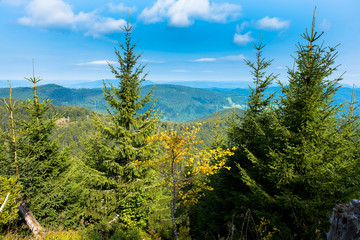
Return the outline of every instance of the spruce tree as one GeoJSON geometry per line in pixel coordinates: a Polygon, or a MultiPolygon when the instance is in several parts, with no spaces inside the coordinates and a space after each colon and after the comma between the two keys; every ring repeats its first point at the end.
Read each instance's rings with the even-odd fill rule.
{"type": "MultiPolygon", "coordinates": [[[[238,147],[238,152],[243,154],[248,150],[252,151],[256,149],[259,150],[260,145],[266,144],[264,137],[264,125],[269,124],[269,111],[274,94],[274,92],[265,98],[265,92],[267,89],[277,77],[277,75],[271,74],[267,75],[265,70],[270,66],[273,60],[267,60],[262,56],[262,52],[265,46],[261,41],[260,36],[258,45],[254,44],[253,47],[256,51],[256,61],[252,62],[246,59],[245,62],[251,69],[251,73],[253,76],[253,83],[255,88],[249,86],[251,91],[248,99],[246,108],[243,116],[235,115],[233,119],[229,122],[230,126],[228,133],[231,145],[238,147]]],[[[239,159],[241,161],[245,161],[241,156],[239,159]]],[[[241,162],[235,160],[236,164],[241,162]]],[[[257,152],[261,154],[262,150],[257,152]]]]}
{"type": "Polygon", "coordinates": [[[25,102],[24,107],[27,113],[27,118],[23,120],[19,123],[23,132],[24,138],[18,148],[19,176],[19,180],[23,186],[21,196],[36,217],[46,224],[55,224],[59,219],[60,212],[64,209],[66,198],[64,195],[64,189],[66,185],[65,173],[69,169],[70,163],[68,159],[68,150],[61,150],[58,144],[58,140],[53,141],[49,138],[55,126],[57,115],[47,119],[45,115],[49,109],[50,100],[40,101],[37,91],[38,89],[36,85],[41,79],[35,76],[33,71],[33,77],[27,78],[33,85],[33,99],[25,102]]]}
{"type": "Polygon", "coordinates": [[[239,166],[255,172],[259,170],[247,156],[249,151],[258,156],[264,156],[267,146],[267,141],[264,130],[270,121],[270,116],[269,109],[271,105],[273,94],[265,97],[265,91],[277,76],[273,74],[266,74],[266,68],[271,65],[272,60],[266,60],[263,56],[263,50],[265,46],[259,36],[259,43],[252,45],[256,53],[256,61],[245,60],[246,65],[250,66],[253,77],[254,88],[250,87],[251,92],[247,102],[247,106],[243,115],[239,115],[233,112],[233,116],[229,119],[228,139],[230,147],[236,147],[235,155],[228,158],[226,165],[231,168],[228,170],[221,170],[220,174],[214,175],[211,179],[211,184],[214,189],[214,191],[208,193],[204,201],[203,206],[196,210],[198,212],[192,216],[197,218],[198,226],[193,227],[199,229],[195,231],[207,231],[200,234],[219,234],[219,236],[226,236],[233,227],[233,225],[241,226],[243,219],[239,219],[239,215],[244,215],[248,208],[253,203],[253,199],[249,198],[243,193],[249,189],[241,178],[241,174],[238,167],[239,166]],[[218,216],[222,216],[220,220],[218,216]]]}
{"type": "Polygon", "coordinates": [[[108,104],[109,122],[97,121],[96,126],[98,134],[107,141],[105,145],[104,141],[98,146],[100,155],[95,158],[87,160],[95,169],[105,174],[107,178],[112,179],[116,181],[116,189],[108,189],[116,192],[118,201],[116,211],[117,217],[113,218],[112,222],[117,221],[122,227],[127,229],[138,228],[144,228],[147,224],[150,211],[149,201],[155,198],[154,193],[154,179],[153,172],[148,170],[146,167],[135,164],[136,161],[143,161],[151,158],[154,153],[154,148],[152,144],[146,141],[146,138],[153,134],[156,128],[160,117],[154,109],[155,103],[151,98],[153,89],[142,98],[142,83],[146,80],[147,73],[144,73],[145,66],[137,63],[141,55],[134,52],[136,45],[132,43],[132,36],[133,27],[128,23],[123,27],[125,44],[119,42],[120,50],[115,48],[115,53],[118,59],[118,67],[108,64],[111,70],[118,82],[117,86],[104,81],[104,87],[103,91],[105,99],[108,104]]]}
{"type": "Polygon", "coordinates": [[[115,50],[118,59],[119,67],[115,67],[109,63],[112,72],[119,82],[117,87],[110,83],[104,83],[104,96],[106,101],[109,105],[108,112],[111,118],[111,126],[102,125],[102,129],[107,137],[115,143],[111,147],[115,157],[105,163],[108,164],[108,175],[118,176],[123,166],[127,166],[131,162],[148,158],[151,154],[152,145],[148,143],[144,140],[152,134],[157,126],[159,118],[154,111],[155,102],[151,100],[153,89],[142,98],[141,94],[142,84],[145,80],[147,75],[144,71],[145,66],[141,64],[137,66],[137,61],[142,56],[134,53],[136,45],[131,42],[131,35],[134,27],[128,23],[124,28],[125,44],[119,43],[120,47],[123,51],[123,53],[116,49],[115,50]],[[151,105],[142,113],[147,104],[151,105]]]}
{"type": "Polygon", "coordinates": [[[247,186],[240,195],[252,202],[249,206],[257,219],[264,217],[280,230],[278,237],[282,239],[312,239],[324,237],[323,233],[328,225],[327,215],[338,202],[347,202],[358,193],[359,179],[359,157],[357,147],[359,143],[353,127],[357,124],[354,118],[348,118],[346,125],[340,115],[340,106],[334,106],[333,98],[338,88],[341,77],[330,79],[337,67],[334,63],[337,55],[336,48],[330,47],[326,48],[316,43],[322,35],[315,32],[314,16],[311,32],[302,35],[306,43],[299,43],[294,69],[288,69],[289,79],[289,85],[281,85],[282,91],[278,106],[270,112],[269,124],[262,126],[266,147],[247,148],[247,155],[248,163],[239,162],[240,177],[247,186]]]}

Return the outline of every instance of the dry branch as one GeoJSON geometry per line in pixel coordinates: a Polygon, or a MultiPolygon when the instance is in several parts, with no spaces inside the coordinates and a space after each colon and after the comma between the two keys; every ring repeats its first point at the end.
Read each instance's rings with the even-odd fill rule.
{"type": "Polygon", "coordinates": [[[0,208],[0,213],[2,211],[5,206],[6,203],[10,195],[10,192],[9,192],[6,197],[3,203],[0,208]]]}

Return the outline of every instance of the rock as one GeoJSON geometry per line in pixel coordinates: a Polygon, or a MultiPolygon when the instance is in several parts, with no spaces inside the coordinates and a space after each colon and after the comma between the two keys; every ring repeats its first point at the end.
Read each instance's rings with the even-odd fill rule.
{"type": "Polygon", "coordinates": [[[360,240],[360,200],[354,199],[348,204],[339,204],[333,209],[333,213],[330,219],[331,225],[330,231],[327,234],[327,240],[360,240]]]}

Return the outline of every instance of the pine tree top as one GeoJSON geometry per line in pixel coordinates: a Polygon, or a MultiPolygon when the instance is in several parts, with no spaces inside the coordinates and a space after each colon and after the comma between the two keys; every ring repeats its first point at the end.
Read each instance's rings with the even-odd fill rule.
{"type": "Polygon", "coordinates": [[[118,164],[123,165],[140,158],[143,158],[151,152],[149,144],[144,140],[154,132],[160,117],[154,109],[155,105],[155,101],[151,99],[155,85],[144,97],[142,94],[142,84],[145,80],[148,74],[144,72],[146,66],[137,63],[142,54],[135,54],[136,43],[132,43],[132,31],[135,28],[128,23],[123,28],[124,42],[119,42],[120,50],[115,47],[115,53],[118,59],[118,65],[117,67],[109,63],[110,68],[118,82],[117,86],[104,81],[104,87],[103,91],[105,99],[109,106],[107,110],[110,116],[110,125],[100,124],[100,128],[104,133],[107,139],[111,140],[113,145],[109,150],[114,153],[114,158],[109,160],[110,168],[114,169],[112,172],[116,175],[121,171],[118,164]]]}
{"type": "Polygon", "coordinates": [[[315,11],[312,26],[311,32],[306,31],[302,36],[306,43],[298,43],[294,65],[293,69],[288,68],[289,80],[289,85],[285,86],[281,85],[284,96],[281,100],[281,111],[284,116],[290,130],[296,132],[302,128],[307,128],[309,123],[323,125],[327,123],[327,120],[333,119],[340,109],[333,106],[333,97],[336,93],[339,87],[339,82],[342,78],[341,76],[331,80],[330,77],[337,69],[339,65],[335,65],[335,60],[337,56],[336,47],[323,47],[324,43],[318,44],[319,39],[322,37],[323,33],[319,33],[315,31],[315,11]]]}
{"type": "Polygon", "coordinates": [[[141,94],[142,84],[146,79],[148,73],[144,73],[145,65],[137,64],[137,63],[142,54],[136,54],[134,51],[138,43],[133,44],[131,35],[134,27],[127,23],[122,29],[124,33],[124,37],[125,43],[118,42],[122,52],[115,48],[115,53],[118,59],[119,66],[117,68],[108,62],[109,66],[112,72],[119,81],[118,86],[114,86],[113,84],[104,82],[104,95],[106,100],[109,105],[108,111],[113,117],[113,121],[116,125],[121,126],[126,130],[139,130],[146,127],[150,119],[154,118],[154,109],[155,101],[150,100],[154,89],[153,87],[143,98],[141,94]],[[151,105],[144,112],[144,108],[148,106],[149,103],[151,105]]]}

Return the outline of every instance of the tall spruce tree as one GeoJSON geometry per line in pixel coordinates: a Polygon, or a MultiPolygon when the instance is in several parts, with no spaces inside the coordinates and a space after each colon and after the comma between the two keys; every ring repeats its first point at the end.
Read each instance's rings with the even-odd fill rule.
{"type": "Polygon", "coordinates": [[[150,211],[149,201],[155,198],[154,184],[154,177],[153,172],[146,167],[135,164],[135,161],[143,161],[150,158],[154,153],[154,148],[152,144],[146,141],[146,138],[153,134],[157,126],[160,117],[154,109],[155,101],[151,100],[153,89],[142,98],[142,84],[148,74],[144,72],[145,66],[137,63],[141,55],[134,52],[136,45],[132,43],[131,35],[134,27],[128,23],[123,29],[124,33],[125,43],[119,42],[120,50],[115,48],[115,53],[118,59],[119,66],[108,65],[118,81],[118,85],[115,86],[109,82],[104,82],[104,87],[103,91],[105,99],[108,104],[109,122],[96,121],[96,131],[101,137],[95,136],[93,142],[99,150],[96,158],[87,159],[88,163],[97,170],[103,173],[109,178],[116,182],[116,188],[108,189],[115,192],[118,200],[114,214],[118,214],[110,222],[117,222],[126,229],[139,228],[144,228],[147,224],[150,211]],[[107,139],[105,144],[102,138],[107,139]]]}
{"type": "Polygon", "coordinates": [[[266,136],[266,130],[271,121],[271,105],[274,93],[265,97],[265,92],[277,77],[277,75],[266,73],[266,69],[270,66],[273,60],[266,60],[263,56],[263,50],[265,46],[261,41],[261,35],[260,35],[258,44],[252,46],[256,52],[256,60],[253,62],[249,60],[244,61],[251,69],[254,87],[250,87],[251,92],[248,99],[246,109],[243,116],[235,116],[235,120],[230,121],[230,127],[228,132],[230,145],[238,148],[234,155],[228,159],[228,164],[231,168],[229,172],[224,172],[224,176],[222,185],[226,185],[231,186],[231,191],[225,194],[229,204],[232,208],[230,211],[232,215],[227,217],[227,222],[231,221],[235,226],[246,219],[237,218],[242,214],[245,214],[254,202],[252,198],[243,194],[248,188],[242,176],[241,170],[246,169],[251,173],[261,176],[266,173],[262,172],[262,169],[258,167],[257,163],[247,156],[250,151],[255,157],[265,158],[269,141],[266,136]],[[234,217],[240,222],[233,221],[234,217]]]}
{"type": "Polygon", "coordinates": [[[316,44],[322,34],[316,34],[315,29],[315,16],[310,34],[306,32],[302,36],[307,43],[299,44],[294,69],[288,69],[289,79],[289,84],[285,86],[280,83],[282,90],[282,95],[277,108],[270,113],[269,125],[262,125],[266,147],[260,147],[247,148],[247,159],[250,164],[239,162],[240,177],[247,186],[240,195],[245,199],[251,200],[252,204],[248,205],[257,218],[265,217],[280,230],[278,234],[279,239],[312,239],[324,237],[323,233],[328,224],[327,216],[335,204],[339,202],[347,202],[359,192],[359,156],[355,146],[359,146],[359,139],[353,135],[354,131],[349,126],[356,126],[354,118],[348,120],[345,126],[340,116],[340,106],[334,106],[333,99],[339,86],[340,77],[333,79],[329,79],[337,68],[334,64],[337,53],[335,48],[327,48],[316,44]]]}
{"type": "MultiPolygon", "coordinates": [[[[107,137],[115,143],[110,147],[114,154],[113,158],[106,162],[109,176],[120,176],[121,170],[124,166],[128,166],[131,162],[148,158],[152,152],[152,145],[146,142],[145,139],[152,134],[157,126],[159,118],[154,111],[155,101],[151,100],[153,89],[142,98],[141,94],[142,84],[148,74],[144,72],[145,65],[137,65],[137,61],[142,56],[134,53],[136,45],[131,42],[131,35],[134,27],[128,23],[124,28],[125,44],[119,43],[120,47],[123,51],[123,53],[116,49],[115,52],[118,58],[119,68],[109,64],[112,72],[119,82],[117,87],[110,83],[104,83],[104,95],[105,99],[109,105],[108,112],[111,118],[111,126],[102,125],[102,129],[107,137]],[[142,113],[148,103],[151,105],[142,113]]],[[[132,176],[129,175],[124,178],[131,181],[132,176]]]]}
{"type": "MultiPolygon", "coordinates": [[[[275,80],[277,76],[273,74],[266,74],[266,68],[271,65],[272,60],[266,60],[263,56],[263,50],[265,46],[259,36],[259,43],[252,46],[256,52],[256,58],[254,62],[247,60],[244,62],[251,68],[254,88],[250,87],[251,91],[247,104],[247,107],[242,116],[234,113],[229,122],[228,137],[229,145],[236,148],[234,156],[229,157],[226,164],[231,170],[223,170],[218,174],[211,178],[211,185],[215,190],[208,193],[202,205],[196,211],[193,215],[194,221],[197,225],[192,228],[197,235],[216,234],[220,236],[225,236],[232,231],[233,226],[241,226],[243,220],[238,217],[245,213],[252,202],[253,201],[243,194],[248,188],[241,178],[238,166],[245,167],[255,172],[258,170],[247,156],[250,150],[256,155],[263,155],[266,151],[267,140],[265,136],[264,127],[269,124],[270,117],[269,110],[273,95],[265,96],[265,92],[269,85],[275,80]],[[201,230],[202,233],[196,232],[201,230]],[[220,220],[219,216],[222,216],[220,220]]],[[[240,234],[236,237],[240,238],[240,234]]]]}
{"type": "Polygon", "coordinates": [[[19,176],[19,180],[23,187],[21,195],[23,199],[36,217],[45,224],[58,224],[59,216],[60,212],[64,209],[66,200],[64,193],[64,189],[66,185],[65,174],[70,165],[67,150],[61,150],[59,146],[58,140],[51,140],[50,136],[55,126],[56,121],[59,117],[55,116],[47,119],[45,115],[49,108],[50,100],[40,101],[37,91],[38,89],[36,85],[41,79],[35,76],[33,71],[33,77],[27,78],[33,85],[33,99],[29,100],[24,103],[24,109],[28,114],[26,119],[19,122],[22,130],[24,138],[18,147],[19,176]]]}
{"type": "Polygon", "coordinates": [[[266,74],[266,68],[270,66],[273,60],[266,60],[262,55],[262,51],[265,46],[261,41],[261,37],[260,35],[258,45],[254,44],[253,48],[257,51],[256,56],[256,61],[252,63],[249,59],[244,61],[251,69],[251,73],[253,76],[253,80],[254,88],[249,86],[251,92],[248,99],[246,109],[243,116],[235,115],[233,119],[229,122],[230,126],[228,133],[231,145],[238,147],[238,152],[244,153],[244,151],[253,150],[254,148],[259,149],[259,144],[264,144],[264,130],[263,125],[268,124],[269,120],[268,111],[271,105],[271,101],[273,98],[274,92],[265,98],[265,91],[269,86],[277,77],[277,75],[271,74],[266,74]]]}

